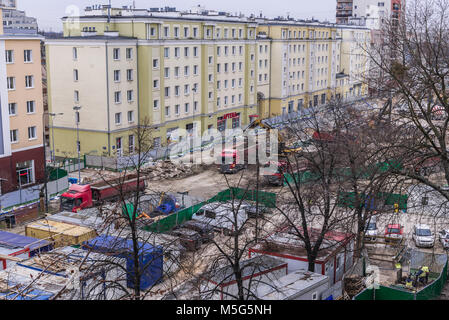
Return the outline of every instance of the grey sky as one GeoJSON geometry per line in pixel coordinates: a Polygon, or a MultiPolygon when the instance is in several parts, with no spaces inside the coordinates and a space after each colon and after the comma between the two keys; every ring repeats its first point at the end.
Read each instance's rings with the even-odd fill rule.
{"type": "MultiPolygon", "coordinates": [[[[335,16],[336,0],[225,0],[151,0],[136,0],[136,8],[143,8],[173,6],[181,10],[186,10],[199,4],[205,5],[207,9],[227,11],[228,12],[241,12],[247,15],[252,13],[259,14],[261,10],[266,17],[273,17],[281,15],[286,16],[289,12],[291,16],[299,18],[313,18],[321,20],[335,21],[335,16]]],[[[79,7],[82,14],[85,7],[94,4],[107,4],[107,0],[18,0],[18,9],[26,11],[27,15],[38,19],[39,29],[58,31],[62,30],[62,25],[60,18],[66,15],[66,10],[69,6],[74,5],[79,7]]],[[[112,0],[112,5],[117,7],[125,5],[132,5],[132,0],[112,0]]]]}

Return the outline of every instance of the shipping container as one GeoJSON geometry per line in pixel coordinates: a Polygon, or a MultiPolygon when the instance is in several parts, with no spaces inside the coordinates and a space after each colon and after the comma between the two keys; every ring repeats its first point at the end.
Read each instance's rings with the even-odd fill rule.
{"type": "Polygon", "coordinates": [[[42,220],[27,225],[25,228],[25,232],[27,236],[50,241],[54,243],[54,248],[65,247],[63,246],[79,245],[93,238],[97,235],[95,230],[89,228],[48,220],[42,220]]]}
{"type": "MultiPolygon", "coordinates": [[[[102,235],[83,244],[82,248],[94,252],[110,255],[126,259],[127,281],[128,288],[135,288],[134,278],[135,279],[133,241],[117,237],[102,235]]],[[[159,283],[163,280],[163,251],[161,246],[153,246],[147,243],[138,243],[138,257],[141,275],[140,284],[140,290],[147,290],[159,283]]]]}

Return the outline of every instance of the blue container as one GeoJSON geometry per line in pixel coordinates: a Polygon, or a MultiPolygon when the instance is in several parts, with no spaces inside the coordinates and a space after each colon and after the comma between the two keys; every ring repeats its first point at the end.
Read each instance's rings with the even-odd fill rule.
{"type": "MultiPolygon", "coordinates": [[[[127,288],[134,288],[134,279],[135,273],[134,267],[133,244],[131,240],[110,236],[102,235],[98,237],[84,243],[83,242],[82,248],[86,250],[91,250],[94,252],[107,254],[126,259],[127,281],[127,288]]],[[[141,274],[140,285],[140,290],[146,290],[162,281],[163,277],[163,250],[161,246],[155,247],[149,244],[143,244],[139,242],[138,247],[139,270],[141,274]]]]}

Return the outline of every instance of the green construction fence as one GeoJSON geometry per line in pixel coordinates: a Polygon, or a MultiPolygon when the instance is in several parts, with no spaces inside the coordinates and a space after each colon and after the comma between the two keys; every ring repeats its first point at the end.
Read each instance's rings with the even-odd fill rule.
{"type": "Polygon", "coordinates": [[[246,190],[238,188],[231,188],[218,193],[217,195],[206,201],[180,211],[143,228],[144,230],[152,232],[161,233],[172,230],[174,227],[192,219],[192,216],[202,208],[205,204],[216,202],[225,202],[234,199],[253,201],[257,199],[260,204],[270,208],[275,208],[276,204],[276,194],[260,191],[259,192],[252,190],[246,190]]]}
{"type": "MultiPolygon", "coordinates": [[[[366,289],[354,297],[353,300],[359,300],[357,301],[368,300],[430,300],[438,298],[440,296],[448,277],[448,262],[446,261],[445,265],[441,273],[437,276],[436,280],[421,290],[415,293],[401,288],[380,286],[378,289],[366,289]]],[[[435,275],[430,274],[430,278],[433,278],[435,275]]]]}

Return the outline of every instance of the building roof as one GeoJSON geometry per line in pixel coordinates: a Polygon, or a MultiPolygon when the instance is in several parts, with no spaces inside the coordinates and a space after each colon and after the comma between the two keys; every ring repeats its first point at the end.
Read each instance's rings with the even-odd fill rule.
{"type": "MultiPolygon", "coordinates": [[[[242,271],[242,278],[248,277],[250,278],[254,276],[259,273],[281,268],[287,267],[287,263],[279,259],[268,256],[261,255],[250,259],[246,260],[240,262],[240,267],[242,271]]],[[[206,273],[203,278],[215,284],[222,285],[227,285],[234,281],[235,281],[235,275],[232,266],[228,265],[218,270],[212,270],[206,273]]]]}
{"type": "Polygon", "coordinates": [[[80,40],[84,40],[88,41],[90,40],[94,40],[98,41],[99,40],[106,41],[110,40],[121,41],[125,41],[138,40],[137,38],[121,36],[117,36],[97,35],[92,35],[88,36],[75,36],[61,37],[61,36],[45,38],[54,41],[63,41],[80,40]]]}
{"type": "Polygon", "coordinates": [[[46,240],[42,240],[38,239],[17,234],[7,232],[3,231],[0,231],[0,246],[3,245],[13,248],[21,249],[22,248],[29,247],[30,251],[31,251],[50,245],[50,242],[46,240]]]}
{"type": "Polygon", "coordinates": [[[268,300],[285,300],[296,295],[301,295],[302,292],[311,290],[314,288],[323,284],[328,284],[329,279],[328,276],[310,272],[305,270],[298,270],[276,280],[270,284],[260,285],[257,289],[256,295],[259,299],[268,300]]]}

